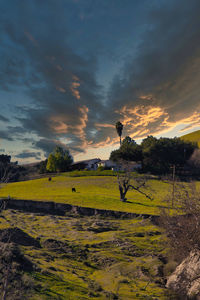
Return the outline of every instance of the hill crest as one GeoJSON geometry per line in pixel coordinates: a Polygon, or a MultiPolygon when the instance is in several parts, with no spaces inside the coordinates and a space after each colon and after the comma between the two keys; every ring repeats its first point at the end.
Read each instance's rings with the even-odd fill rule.
{"type": "Polygon", "coordinates": [[[181,136],[180,138],[186,141],[197,142],[199,149],[200,147],[200,130],[199,130],[192,132],[188,134],[181,136]]]}

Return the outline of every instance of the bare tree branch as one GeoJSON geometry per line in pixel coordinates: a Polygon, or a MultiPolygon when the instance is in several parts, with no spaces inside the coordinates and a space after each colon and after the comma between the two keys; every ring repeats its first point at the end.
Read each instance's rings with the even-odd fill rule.
{"type": "Polygon", "coordinates": [[[143,177],[134,177],[130,170],[129,165],[127,162],[123,162],[123,160],[121,163],[123,167],[124,171],[124,173],[118,174],[117,178],[119,190],[120,192],[120,200],[123,202],[127,202],[126,195],[129,190],[134,190],[142,194],[147,198],[151,200],[153,200],[153,197],[141,189],[146,187],[147,178],[143,177]]]}

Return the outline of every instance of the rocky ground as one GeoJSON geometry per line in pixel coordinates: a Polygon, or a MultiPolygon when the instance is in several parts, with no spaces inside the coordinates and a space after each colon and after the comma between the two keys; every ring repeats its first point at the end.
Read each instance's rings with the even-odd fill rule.
{"type": "MultiPolygon", "coordinates": [[[[161,229],[151,223],[150,220],[139,218],[128,220],[94,217],[55,216],[20,212],[12,210],[3,211],[0,217],[0,250],[3,258],[10,248],[14,250],[10,253],[9,264],[18,266],[8,271],[12,274],[19,274],[14,280],[21,285],[21,295],[17,296],[17,285],[12,286],[12,293],[16,292],[16,299],[21,299],[22,295],[26,299],[126,299],[176,299],[165,287],[166,277],[170,271],[170,267],[167,261],[167,249],[165,239],[161,233],[161,229]]],[[[12,299],[9,289],[8,298],[12,299]]],[[[1,284],[6,280],[1,277],[1,284]]],[[[6,264],[4,259],[4,269],[6,264]]]]}

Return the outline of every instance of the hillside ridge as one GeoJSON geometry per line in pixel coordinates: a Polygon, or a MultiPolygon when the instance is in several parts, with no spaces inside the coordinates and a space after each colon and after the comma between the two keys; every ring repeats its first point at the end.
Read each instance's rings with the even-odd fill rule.
{"type": "Polygon", "coordinates": [[[200,130],[198,130],[193,132],[192,132],[188,134],[181,136],[180,138],[186,141],[197,142],[199,148],[200,146],[200,130]]]}

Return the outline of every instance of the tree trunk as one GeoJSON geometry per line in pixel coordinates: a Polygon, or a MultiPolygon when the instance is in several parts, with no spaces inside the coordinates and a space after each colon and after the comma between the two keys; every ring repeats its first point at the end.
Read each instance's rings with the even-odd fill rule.
{"type": "Polygon", "coordinates": [[[120,193],[120,199],[122,202],[126,202],[127,199],[125,198],[126,192],[124,192],[122,187],[120,185],[119,189],[120,193]]]}

